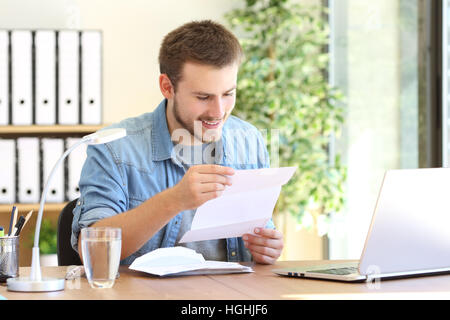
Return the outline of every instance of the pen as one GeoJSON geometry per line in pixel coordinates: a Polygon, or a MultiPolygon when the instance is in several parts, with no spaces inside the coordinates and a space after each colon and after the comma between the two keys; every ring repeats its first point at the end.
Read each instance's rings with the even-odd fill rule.
{"type": "Polygon", "coordinates": [[[16,209],[16,205],[15,207],[14,205],[11,213],[10,223],[9,227],[8,236],[10,236],[12,231],[14,218],[15,213],[16,209]]]}
{"type": "Polygon", "coordinates": [[[22,229],[25,222],[25,218],[22,216],[20,216],[20,217],[14,228],[13,232],[13,236],[18,236],[20,233],[21,229],[22,229]]]}

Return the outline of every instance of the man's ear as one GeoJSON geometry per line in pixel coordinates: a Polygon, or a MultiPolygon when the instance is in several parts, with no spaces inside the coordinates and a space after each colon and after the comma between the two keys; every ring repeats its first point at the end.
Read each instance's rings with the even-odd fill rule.
{"type": "Polygon", "coordinates": [[[174,91],[175,91],[171,81],[167,75],[168,74],[160,74],[159,79],[159,83],[161,92],[166,99],[172,99],[174,95],[174,91]]]}

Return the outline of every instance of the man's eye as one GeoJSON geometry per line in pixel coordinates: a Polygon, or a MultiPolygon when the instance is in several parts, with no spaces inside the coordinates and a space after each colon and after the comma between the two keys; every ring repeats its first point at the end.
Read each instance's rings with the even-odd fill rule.
{"type": "Polygon", "coordinates": [[[206,96],[197,96],[197,99],[202,100],[203,100],[203,101],[208,99],[210,97],[206,96]]]}

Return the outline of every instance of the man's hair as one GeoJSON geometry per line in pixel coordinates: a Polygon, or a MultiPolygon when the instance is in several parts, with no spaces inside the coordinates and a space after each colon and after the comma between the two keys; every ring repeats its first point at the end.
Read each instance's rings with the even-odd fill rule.
{"type": "Polygon", "coordinates": [[[238,40],[233,34],[220,24],[209,20],[195,21],[187,23],[168,33],[163,40],[159,54],[160,74],[167,74],[175,89],[181,78],[182,69],[185,62],[191,62],[209,65],[220,68],[235,63],[240,64],[242,58],[243,52],[238,40]]]}

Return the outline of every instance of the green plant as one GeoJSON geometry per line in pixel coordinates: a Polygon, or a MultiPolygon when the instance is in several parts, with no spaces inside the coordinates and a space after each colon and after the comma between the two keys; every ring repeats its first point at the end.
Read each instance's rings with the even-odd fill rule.
{"type": "MultiPolygon", "coordinates": [[[[57,254],[57,230],[53,223],[48,219],[42,219],[40,233],[39,232],[40,237],[39,241],[40,253],[43,254],[57,254]]],[[[31,247],[34,242],[35,233],[33,232],[30,238],[31,247]]]]}
{"type": "Polygon", "coordinates": [[[297,172],[291,181],[284,187],[277,204],[275,212],[289,212],[296,217],[299,224],[305,227],[316,227],[320,215],[325,221],[330,213],[340,211],[344,203],[344,194],[343,187],[346,177],[346,168],[342,165],[339,153],[330,158],[329,146],[330,138],[339,136],[344,119],[343,96],[337,89],[330,86],[326,77],[329,60],[328,54],[324,48],[328,45],[329,37],[325,8],[321,6],[303,6],[288,0],[246,0],[244,8],[231,11],[224,16],[238,35],[245,54],[244,60],[239,71],[237,101],[234,114],[250,122],[260,129],[267,129],[267,145],[273,166],[298,166],[297,172]],[[279,144],[279,154],[274,154],[273,150],[278,151],[275,143],[279,144]],[[306,220],[313,220],[311,224],[306,220]]]}

